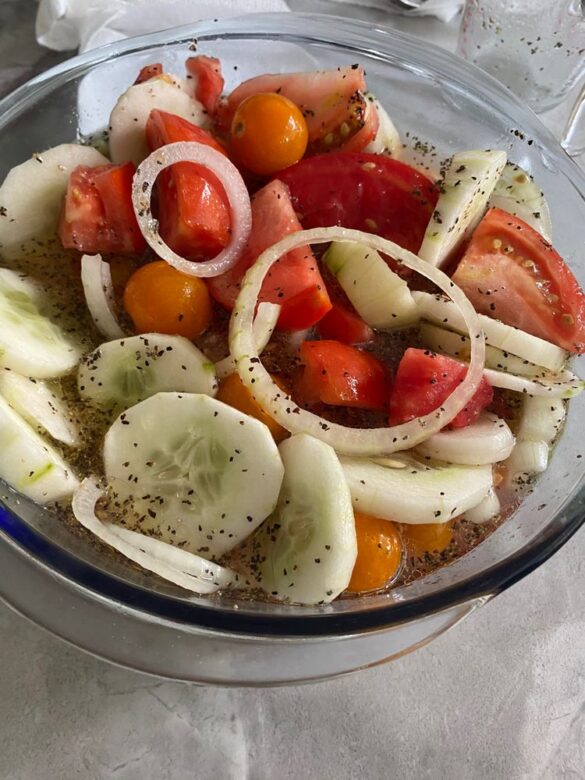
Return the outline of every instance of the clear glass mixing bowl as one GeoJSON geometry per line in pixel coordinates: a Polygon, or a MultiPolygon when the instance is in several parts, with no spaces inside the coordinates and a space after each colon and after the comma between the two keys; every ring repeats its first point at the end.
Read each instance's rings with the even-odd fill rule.
{"type": "MultiPolygon", "coordinates": [[[[121,664],[155,674],[191,681],[257,685],[319,679],[384,661],[423,644],[541,564],[569,539],[584,521],[583,453],[585,394],[571,402],[567,427],[546,473],[515,514],[480,546],[448,567],[389,594],[336,602],[322,607],[300,607],[188,597],[178,589],[158,583],[97,554],[46,511],[0,486],[0,595],[17,610],[77,646],[121,664]]],[[[476,68],[427,43],[390,30],[348,20],[308,15],[278,14],[206,22],[108,46],[73,59],[29,82],[0,103],[0,177],[32,153],[104,128],[115,99],[146,62],[162,61],[168,71],[181,72],[190,47],[221,58],[229,89],[244,77],[261,72],[327,68],[358,62],[365,64],[369,84],[392,116],[410,149],[417,152],[430,140],[437,149],[427,149],[426,161],[436,170],[442,157],[465,148],[499,148],[532,173],[547,195],[552,213],[556,245],[585,285],[585,265],[579,233],[585,223],[585,177],[534,115],[501,85],[476,68]]]]}

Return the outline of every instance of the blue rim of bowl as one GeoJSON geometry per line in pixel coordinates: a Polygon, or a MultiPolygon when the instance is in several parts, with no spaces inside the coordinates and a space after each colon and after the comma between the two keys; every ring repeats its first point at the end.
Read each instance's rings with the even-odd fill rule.
{"type": "MultiPolygon", "coordinates": [[[[352,612],[334,612],[278,614],[219,608],[212,603],[202,605],[170,597],[130,583],[100,569],[68,552],[39,533],[0,502],[0,539],[15,546],[39,566],[57,571],[75,587],[81,587],[118,605],[182,624],[235,634],[278,637],[351,635],[387,628],[441,611],[470,600],[490,597],[506,589],[537,568],[562,547],[585,522],[585,490],[581,490],[568,503],[557,515],[558,529],[553,521],[537,541],[481,573],[436,592],[406,602],[392,602],[386,606],[352,612]]],[[[556,151],[555,162],[585,201],[585,175],[564,152],[554,137],[528,108],[520,106],[516,97],[500,83],[476,67],[428,42],[391,29],[350,19],[314,14],[250,14],[242,17],[201,22],[115,43],[72,58],[34,78],[0,101],[0,128],[50,82],[57,86],[84,74],[88,67],[104,63],[119,56],[169,45],[188,44],[194,40],[241,38],[277,39],[287,42],[301,41],[343,47],[344,51],[373,56],[386,61],[397,60],[391,45],[397,42],[408,47],[410,57],[420,54],[425,61],[425,69],[439,76],[445,69],[452,86],[459,86],[467,92],[470,88],[500,109],[502,102],[510,104],[517,115],[516,123],[527,135],[532,130],[547,142],[547,152],[556,151]]],[[[402,63],[406,67],[417,71],[418,66],[402,63]]]]}

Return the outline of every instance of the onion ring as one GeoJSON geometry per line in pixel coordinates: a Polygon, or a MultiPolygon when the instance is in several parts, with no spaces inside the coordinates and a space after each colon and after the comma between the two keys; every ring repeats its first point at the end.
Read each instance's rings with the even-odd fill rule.
{"type": "Polygon", "coordinates": [[[109,264],[103,261],[100,254],[92,255],[83,254],[81,261],[81,279],[87,306],[98,331],[111,340],[122,338],[126,335],[119,323],[116,316],[111,271],[109,264]]]}
{"type": "MultiPolygon", "coordinates": [[[[281,305],[268,302],[261,302],[258,307],[253,326],[254,333],[257,351],[260,355],[268,343],[277,324],[281,309],[281,305]]],[[[218,379],[223,379],[230,375],[236,371],[236,363],[231,354],[215,364],[215,368],[218,379]]]]}
{"type": "Polygon", "coordinates": [[[329,444],[339,453],[350,455],[375,456],[386,455],[413,447],[425,440],[451,422],[472,397],[482,381],[485,356],[485,339],[477,314],[466,296],[444,273],[393,242],[365,232],[336,227],[300,231],[289,235],[261,254],[254,265],[246,272],[230,321],[229,341],[231,354],[235,359],[241,380],[264,410],[291,433],[307,433],[329,444]],[[450,296],[460,309],[471,340],[470,362],[466,376],[439,408],[426,415],[393,427],[370,429],[351,428],[334,423],[301,408],[276,385],[262,364],[257,351],[253,331],[253,320],[256,303],[264,279],[272,264],[281,256],[298,247],[308,244],[322,244],[334,240],[347,241],[368,246],[390,256],[429,279],[450,296]]]}
{"type": "Polygon", "coordinates": [[[252,216],[250,198],[244,182],[237,168],[221,153],[209,146],[196,142],[175,142],[161,147],[150,154],[139,166],[133,178],[132,193],[133,206],[140,230],[146,241],[159,257],[181,272],[192,276],[209,278],[217,276],[232,268],[239,258],[249,237],[252,225],[252,216]],[[158,231],[158,221],[151,216],[150,201],[154,184],[160,172],[179,162],[191,162],[205,167],[218,178],[226,193],[231,209],[231,237],[229,243],[214,259],[200,262],[190,261],[175,253],[162,239],[158,231]]]}

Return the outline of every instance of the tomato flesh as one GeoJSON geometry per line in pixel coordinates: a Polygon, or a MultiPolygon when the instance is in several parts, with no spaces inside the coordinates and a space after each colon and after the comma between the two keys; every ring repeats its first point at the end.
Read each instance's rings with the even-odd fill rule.
{"type": "Polygon", "coordinates": [[[224,80],[219,59],[203,55],[198,55],[187,59],[186,64],[187,71],[195,80],[195,97],[204,107],[209,114],[213,115],[216,110],[217,104],[224,87],[224,80]]]}
{"type": "Polygon", "coordinates": [[[228,130],[237,109],[243,100],[259,93],[277,93],[289,99],[299,107],[307,123],[309,138],[308,154],[313,154],[350,146],[356,151],[363,149],[375,136],[378,126],[377,112],[368,110],[368,102],[364,95],[366,89],[364,69],[359,66],[348,66],[329,71],[319,71],[304,73],[267,74],[250,79],[239,85],[218,108],[218,121],[223,130],[228,130]]]}
{"type": "Polygon", "coordinates": [[[301,345],[299,353],[303,368],[301,376],[296,385],[297,393],[306,404],[322,403],[335,406],[343,406],[373,410],[381,410],[387,407],[391,386],[390,374],[384,365],[371,354],[337,341],[328,340],[304,341],[301,345]]]}
{"type": "MultiPolygon", "coordinates": [[[[320,320],[331,309],[331,303],[316,261],[309,247],[300,247],[279,258],[270,269],[262,286],[259,300],[280,304],[282,308],[278,324],[280,329],[293,330],[308,328],[320,320]]],[[[301,230],[301,226],[292,207],[287,188],[277,180],[267,185],[255,195],[252,201],[252,232],[242,257],[234,267],[222,275],[208,280],[208,285],[213,298],[228,310],[233,309],[244,274],[262,252],[287,235],[301,230]]]]}
{"type": "Polygon", "coordinates": [[[389,239],[415,253],[419,250],[428,222],[431,217],[438,198],[438,190],[430,180],[410,166],[383,155],[360,153],[338,152],[305,159],[280,173],[279,177],[289,188],[293,205],[304,228],[339,226],[367,231],[389,239]]]}
{"type": "Polygon", "coordinates": [[[585,295],[571,271],[557,252],[539,233],[520,219],[494,207],[486,215],[474,233],[468,247],[453,276],[453,280],[462,288],[478,312],[483,313],[554,343],[571,352],[581,354],[585,352],[585,295]]]}
{"type": "Polygon", "coordinates": [[[153,78],[161,76],[163,73],[163,68],[161,63],[154,63],[145,66],[140,70],[138,75],[134,83],[136,85],[143,83],[153,78]]]}
{"type": "Polygon", "coordinates": [[[106,165],[94,167],[78,166],[70,175],[58,229],[62,245],[88,254],[103,253],[134,254],[144,251],[146,244],[138,226],[132,204],[132,180],[135,170],[133,163],[121,165],[106,165]]]}
{"type": "MultiPolygon", "coordinates": [[[[175,252],[188,259],[195,260],[210,258],[219,253],[229,242],[231,220],[229,202],[221,184],[215,175],[206,168],[190,162],[181,162],[160,173],[157,182],[159,231],[163,239],[175,252]]],[[[154,108],[150,113],[146,126],[146,136],[149,147],[153,150],[167,144],[182,141],[193,141],[210,146],[223,154],[223,149],[209,133],[184,119],[154,108]]]]}
{"type": "MultiPolygon", "coordinates": [[[[403,355],[397,370],[389,406],[389,424],[396,425],[423,416],[438,408],[464,379],[467,371],[466,364],[449,357],[421,349],[409,348],[403,355]]],[[[483,378],[476,392],[467,404],[450,423],[450,427],[457,428],[466,427],[477,419],[483,409],[491,403],[493,396],[493,387],[483,378]]]]}
{"type": "Polygon", "coordinates": [[[339,304],[334,303],[331,310],[321,319],[317,325],[317,329],[321,339],[336,340],[348,345],[369,343],[375,339],[374,331],[360,318],[358,314],[339,304]]]}

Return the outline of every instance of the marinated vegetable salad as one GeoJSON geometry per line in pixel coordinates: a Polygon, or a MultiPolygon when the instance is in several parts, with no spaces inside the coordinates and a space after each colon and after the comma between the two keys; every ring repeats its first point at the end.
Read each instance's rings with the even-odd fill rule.
{"type": "Polygon", "coordinates": [[[165,72],[159,63],[143,68],[112,110],[103,154],[91,145],[63,143],[11,169],[0,189],[0,476],[11,488],[52,509],[53,519],[94,540],[104,555],[119,555],[181,589],[180,595],[221,593],[318,605],[343,596],[388,590],[463,555],[511,513],[548,461],[565,418],[565,403],[585,385],[567,366],[570,356],[585,353],[585,295],[551,242],[552,228],[545,196],[529,175],[499,150],[462,150],[445,161],[439,181],[405,160],[399,132],[368,86],[359,64],[326,72],[259,75],[225,95],[221,64],[210,56],[191,56],[183,78],[165,72]]]}

